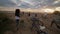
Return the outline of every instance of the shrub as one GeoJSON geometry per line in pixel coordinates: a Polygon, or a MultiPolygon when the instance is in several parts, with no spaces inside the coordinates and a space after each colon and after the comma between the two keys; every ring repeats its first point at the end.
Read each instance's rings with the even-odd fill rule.
{"type": "Polygon", "coordinates": [[[0,13],[0,34],[2,34],[6,31],[11,29],[10,23],[11,25],[12,21],[13,20],[9,19],[9,18],[6,14],[2,13],[0,13]]]}

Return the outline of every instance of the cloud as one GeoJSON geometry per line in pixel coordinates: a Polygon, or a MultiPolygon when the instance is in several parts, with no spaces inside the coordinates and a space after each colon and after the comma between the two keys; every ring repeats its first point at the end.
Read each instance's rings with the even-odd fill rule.
{"type": "Polygon", "coordinates": [[[12,6],[17,5],[9,0],[0,0],[0,6],[12,6]]]}
{"type": "Polygon", "coordinates": [[[0,0],[0,6],[5,6],[12,7],[16,6],[14,7],[26,8],[41,8],[45,6],[55,7],[60,6],[60,0],[0,0]]]}
{"type": "Polygon", "coordinates": [[[59,7],[60,5],[60,0],[56,0],[52,2],[51,5],[48,6],[55,7],[59,7]]]}
{"type": "MultiPolygon", "coordinates": [[[[47,5],[47,3],[46,4],[47,0],[21,0],[24,5],[24,2],[29,4],[29,5],[27,5],[27,6],[29,6],[30,8],[38,8],[47,5]],[[30,6],[29,5],[30,5],[30,6]]],[[[26,6],[26,5],[25,6],[26,6]]]]}

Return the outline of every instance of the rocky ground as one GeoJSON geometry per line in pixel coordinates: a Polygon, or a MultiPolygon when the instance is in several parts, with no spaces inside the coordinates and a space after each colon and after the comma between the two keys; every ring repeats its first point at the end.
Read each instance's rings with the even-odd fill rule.
{"type": "Polygon", "coordinates": [[[54,23],[52,27],[50,27],[51,25],[51,21],[54,20],[52,19],[56,17],[52,14],[49,14],[45,16],[44,14],[40,13],[31,13],[30,12],[31,16],[28,16],[28,13],[24,13],[24,15],[22,11],[21,14],[20,20],[24,20],[24,22],[22,26],[20,22],[19,23],[19,30],[17,32],[16,27],[15,18],[14,13],[7,13],[9,12],[6,13],[8,16],[9,17],[13,20],[14,20],[14,23],[11,24],[11,26],[13,30],[11,31],[7,31],[3,33],[6,34],[37,34],[37,32],[33,30],[32,32],[31,29],[32,28],[30,28],[32,24],[32,20],[31,22],[30,18],[32,15],[33,14],[37,14],[37,19],[38,17],[40,21],[41,20],[44,24],[45,27],[46,25],[46,29],[43,31],[45,31],[49,34],[60,34],[60,29],[57,28],[55,24],[54,23]]]}

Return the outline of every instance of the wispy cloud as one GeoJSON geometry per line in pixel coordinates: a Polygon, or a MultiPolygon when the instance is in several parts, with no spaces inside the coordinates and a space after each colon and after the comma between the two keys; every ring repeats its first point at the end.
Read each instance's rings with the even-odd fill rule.
{"type": "Polygon", "coordinates": [[[60,0],[0,0],[0,6],[4,6],[8,7],[6,6],[10,7],[14,7],[27,8],[41,8],[45,6],[56,7],[60,6],[60,0]]]}

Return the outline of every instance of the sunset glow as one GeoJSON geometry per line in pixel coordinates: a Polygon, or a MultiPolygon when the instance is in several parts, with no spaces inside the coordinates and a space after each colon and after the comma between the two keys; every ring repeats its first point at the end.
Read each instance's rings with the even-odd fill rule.
{"type": "Polygon", "coordinates": [[[49,13],[53,13],[54,11],[55,10],[51,9],[47,8],[49,9],[44,9],[44,12],[49,13]]]}
{"type": "Polygon", "coordinates": [[[56,7],[56,9],[54,10],[60,11],[60,7],[56,7]]]}

